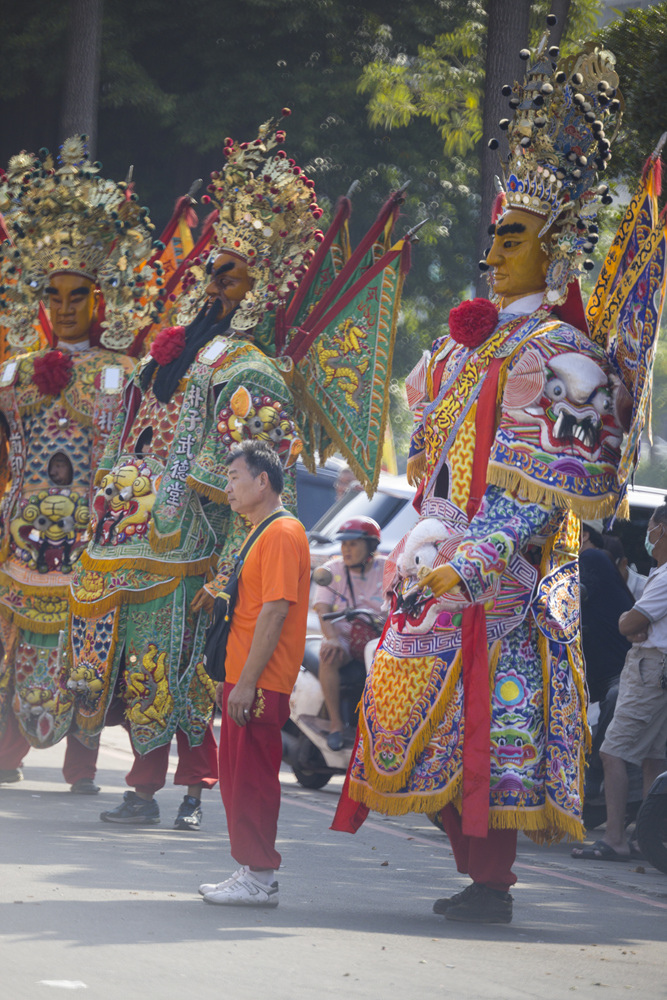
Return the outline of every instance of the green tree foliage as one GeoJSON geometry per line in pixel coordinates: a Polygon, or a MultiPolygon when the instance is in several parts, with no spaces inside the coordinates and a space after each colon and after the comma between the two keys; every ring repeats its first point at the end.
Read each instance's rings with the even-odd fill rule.
{"type": "MultiPolygon", "coordinates": [[[[406,285],[394,361],[394,373],[399,385],[426,346],[443,331],[449,309],[465,294],[476,271],[475,232],[479,200],[462,117],[474,113],[463,106],[450,120],[459,126],[460,141],[443,157],[443,140],[427,116],[397,131],[368,123],[365,95],[357,90],[362,67],[406,57],[442,34],[463,37],[478,4],[457,0],[382,0],[245,0],[244,4],[212,3],[201,0],[105,0],[97,154],[110,176],[123,177],[132,163],[137,190],[160,231],[177,197],[220,165],[224,137],[252,138],[259,123],[288,105],[294,112],[287,125],[289,151],[315,180],[318,199],[328,213],[356,178],[362,186],[353,199],[352,236],[357,238],[375,217],[389,191],[411,181],[396,236],[423,219],[430,218],[413,253],[413,267],[406,285]]],[[[67,4],[44,0],[0,0],[0,109],[4,125],[0,139],[0,164],[21,149],[56,148],[68,35],[67,4]]],[[[391,411],[405,432],[406,420],[394,391],[391,411]]],[[[436,79],[426,100],[436,114],[438,84],[436,79]]],[[[472,59],[472,46],[456,41],[467,61],[472,59]]]]}
{"type": "Polygon", "coordinates": [[[481,108],[483,97],[483,75],[480,70],[480,56],[484,43],[483,11],[479,3],[467,4],[470,19],[453,31],[438,35],[433,44],[419,47],[417,54],[413,59],[401,52],[390,61],[375,61],[364,67],[359,84],[360,93],[369,95],[368,110],[370,125],[388,129],[407,126],[414,118],[427,118],[437,129],[446,156],[465,155],[473,150],[482,137],[481,108]]]}
{"type": "Polygon", "coordinates": [[[630,10],[598,33],[596,40],[615,53],[625,106],[622,129],[615,144],[611,170],[617,176],[633,178],[639,175],[646,159],[667,126],[667,116],[664,111],[667,100],[667,2],[662,2],[643,9],[630,10]]]}
{"type": "MultiPolygon", "coordinates": [[[[389,191],[410,179],[409,197],[396,235],[427,216],[434,219],[413,256],[413,271],[406,287],[406,299],[417,301],[428,320],[422,333],[425,343],[435,335],[433,318],[458,299],[471,276],[474,256],[470,235],[476,204],[463,158],[449,162],[445,187],[441,183],[442,144],[427,120],[396,133],[368,126],[364,97],[356,88],[363,65],[419,47],[441,30],[456,31],[467,18],[467,6],[445,0],[368,0],[355,4],[321,0],[250,0],[238,5],[182,0],[177,4],[154,0],[105,0],[98,154],[109,174],[122,177],[133,162],[137,190],[159,228],[166,222],[176,197],[221,164],[221,148],[226,135],[251,139],[258,124],[287,105],[294,110],[288,126],[288,150],[315,180],[319,199],[329,211],[356,178],[362,186],[354,200],[353,237],[371,222],[389,191]]],[[[4,126],[0,140],[0,163],[20,149],[55,148],[68,35],[67,5],[49,0],[0,0],[0,20],[4,29],[0,46],[0,105],[4,126]]],[[[409,370],[415,352],[404,350],[401,337],[394,369],[402,376],[409,370]]]]}
{"type": "MultiPolygon", "coordinates": [[[[288,105],[294,112],[287,126],[289,151],[315,180],[319,200],[328,211],[356,178],[362,187],[354,199],[352,238],[371,223],[389,190],[411,180],[397,234],[427,217],[405,290],[394,368],[398,380],[405,376],[426,346],[444,330],[449,309],[468,293],[477,275],[475,238],[479,209],[479,155],[484,56],[484,4],[475,0],[392,0],[246,0],[241,5],[200,0],[105,0],[97,152],[110,176],[122,177],[133,162],[137,189],[159,229],[167,222],[174,199],[220,164],[224,136],[251,138],[258,123],[288,105]],[[403,121],[391,118],[403,105],[403,121]]],[[[21,149],[56,148],[68,39],[68,4],[51,0],[0,0],[0,111],[4,125],[0,137],[0,164],[21,149]]],[[[596,5],[598,0],[572,0],[568,22],[571,37],[596,5]]],[[[543,24],[548,1],[534,5],[535,31],[543,24]]]]}

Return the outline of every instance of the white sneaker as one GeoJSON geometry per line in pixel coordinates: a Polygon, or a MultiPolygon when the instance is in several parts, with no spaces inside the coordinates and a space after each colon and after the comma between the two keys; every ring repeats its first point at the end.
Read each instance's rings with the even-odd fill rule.
{"type": "Polygon", "coordinates": [[[248,866],[241,866],[227,879],[218,883],[204,883],[200,885],[198,891],[202,896],[221,889],[233,883],[240,877],[244,875],[248,872],[248,866]]]}
{"type": "Polygon", "coordinates": [[[204,901],[215,905],[277,907],[279,902],[278,889],[278,882],[274,881],[270,886],[259,881],[250,871],[246,872],[227,884],[204,895],[204,901]]]}

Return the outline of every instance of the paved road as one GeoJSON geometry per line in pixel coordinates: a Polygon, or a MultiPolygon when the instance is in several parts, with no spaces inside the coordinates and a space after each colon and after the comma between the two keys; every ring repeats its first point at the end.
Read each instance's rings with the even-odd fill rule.
{"type": "Polygon", "coordinates": [[[87,799],[69,795],[60,775],[63,746],[29,755],[22,784],[0,787],[0,996],[14,1000],[48,1000],[76,989],[91,1000],[183,1000],[187,998],[238,1000],[313,1000],[321,998],[489,1000],[556,1000],[563,998],[667,998],[667,878],[646,865],[574,862],[566,845],[541,849],[520,837],[514,922],[509,926],[474,927],[454,924],[431,913],[432,899],[462,888],[468,880],[456,873],[446,838],[419,815],[387,820],[374,816],[354,838],[328,830],[341,782],[317,792],[302,790],[285,771],[278,847],[283,855],[280,907],[275,911],[228,910],[203,904],[195,891],[202,880],[216,880],[233,870],[224,833],[224,816],[217,791],[206,794],[204,825],[199,835],[170,830],[182,793],[170,785],[159,794],[163,825],[140,831],[99,823],[98,813],[118,801],[130,757],[122,730],[108,730],[99,759],[102,794],[87,799]]]}

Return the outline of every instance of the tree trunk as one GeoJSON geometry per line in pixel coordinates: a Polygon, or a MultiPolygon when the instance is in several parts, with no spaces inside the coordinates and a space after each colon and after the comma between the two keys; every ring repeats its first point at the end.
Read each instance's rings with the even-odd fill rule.
{"type": "Polygon", "coordinates": [[[68,29],[69,45],[60,132],[62,142],[72,135],[87,134],[89,155],[92,160],[95,155],[102,27],[103,0],[70,0],[69,25],[68,29]]]}
{"type": "MultiPolygon", "coordinates": [[[[494,177],[500,173],[499,153],[503,161],[507,155],[507,134],[498,128],[498,122],[502,117],[511,118],[508,99],[501,94],[501,87],[523,77],[527,65],[519,57],[519,51],[528,45],[531,0],[488,0],[487,7],[488,15],[483,116],[483,134],[481,160],[481,207],[477,246],[480,260],[490,242],[488,231],[495,194],[494,177]],[[487,143],[493,136],[500,140],[499,150],[489,150],[487,143]]],[[[480,272],[476,293],[481,296],[488,296],[488,285],[484,275],[480,272]]]]}
{"type": "Polygon", "coordinates": [[[555,45],[559,46],[564,32],[571,4],[571,0],[552,0],[550,9],[550,13],[556,15],[557,19],[557,23],[550,30],[550,45],[555,45]]]}

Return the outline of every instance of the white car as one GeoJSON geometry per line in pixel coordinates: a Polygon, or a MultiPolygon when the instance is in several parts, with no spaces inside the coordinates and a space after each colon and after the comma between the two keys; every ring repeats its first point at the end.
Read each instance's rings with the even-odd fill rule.
{"type": "MultiPolygon", "coordinates": [[[[323,515],[308,532],[311,554],[311,570],[340,553],[340,543],[335,540],[336,533],[343,522],[352,517],[369,516],[379,523],[382,534],[379,552],[388,554],[417,521],[418,515],[412,504],[415,492],[404,476],[394,476],[382,473],[377,489],[370,500],[362,490],[350,490],[323,515]]],[[[631,486],[628,491],[630,510],[630,521],[616,521],[613,530],[622,540],[629,563],[635,563],[640,572],[648,573],[650,561],[644,549],[644,538],[651,512],[665,500],[665,491],[647,487],[631,486]]]]}
{"type": "Polygon", "coordinates": [[[382,473],[376,491],[371,499],[359,488],[350,490],[325,513],[308,532],[311,552],[311,569],[315,568],[332,557],[340,554],[340,542],[335,540],[335,536],[342,523],[353,517],[366,516],[373,518],[381,528],[380,553],[389,554],[401,539],[417,521],[418,515],[412,504],[416,491],[409,485],[406,476],[395,476],[382,473]]]}

